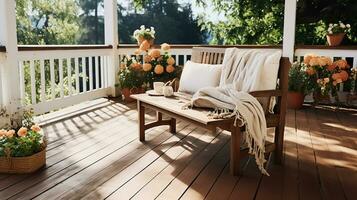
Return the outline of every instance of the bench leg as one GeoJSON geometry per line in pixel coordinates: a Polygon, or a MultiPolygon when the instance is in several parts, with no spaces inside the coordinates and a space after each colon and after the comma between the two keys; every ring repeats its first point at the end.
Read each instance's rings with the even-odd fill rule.
{"type": "Polygon", "coordinates": [[[139,130],[139,140],[142,142],[146,141],[145,140],[145,108],[139,100],[137,103],[138,110],[139,130]]]}
{"type": "Polygon", "coordinates": [[[280,164],[282,163],[283,155],[283,142],[284,126],[281,125],[275,128],[275,135],[274,139],[275,147],[275,152],[274,161],[276,164],[280,164]]]}
{"type": "Polygon", "coordinates": [[[176,133],[176,119],[175,118],[171,118],[170,123],[170,132],[174,134],[176,133]]]}
{"type": "Polygon", "coordinates": [[[232,125],[231,132],[231,136],[230,163],[230,173],[235,176],[239,175],[240,173],[240,150],[241,136],[241,132],[239,127],[236,127],[232,125]]]}

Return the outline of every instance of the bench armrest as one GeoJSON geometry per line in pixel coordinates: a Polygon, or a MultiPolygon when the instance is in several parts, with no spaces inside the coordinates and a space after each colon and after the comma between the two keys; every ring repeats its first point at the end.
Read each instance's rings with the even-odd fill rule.
{"type": "Polygon", "coordinates": [[[255,97],[269,97],[273,96],[277,97],[282,96],[282,91],[280,90],[264,90],[262,91],[258,91],[250,92],[251,95],[255,97]]]}

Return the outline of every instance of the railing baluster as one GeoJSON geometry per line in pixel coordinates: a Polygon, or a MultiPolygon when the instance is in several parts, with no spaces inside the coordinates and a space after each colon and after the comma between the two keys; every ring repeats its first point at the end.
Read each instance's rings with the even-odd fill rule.
{"type": "Polygon", "coordinates": [[[95,89],[99,89],[99,63],[98,56],[93,57],[95,58],[95,89]]]}
{"type": "Polygon", "coordinates": [[[56,97],[55,88],[56,85],[55,84],[55,75],[54,64],[54,60],[52,59],[50,59],[50,71],[51,87],[51,97],[53,101],[56,97]]]}
{"type": "Polygon", "coordinates": [[[67,63],[67,77],[68,81],[67,79],[68,83],[67,83],[68,85],[68,90],[69,96],[72,96],[72,69],[71,62],[71,58],[67,58],[66,65],[67,63]]]}
{"type": "Polygon", "coordinates": [[[41,102],[45,102],[46,100],[46,95],[45,80],[45,71],[44,60],[40,60],[40,71],[41,75],[40,73],[41,79],[41,102]]]}
{"type": "Polygon", "coordinates": [[[357,57],[353,57],[353,66],[351,67],[357,67],[357,57]]]}
{"type": "Polygon", "coordinates": [[[93,60],[92,58],[94,58],[90,56],[89,59],[89,90],[92,91],[93,89],[93,62],[92,64],[93,60]]]}
{"type": "Polygon", "coordinates": [[[86,57],[82,57],[82,74],[83,78],[82,80],[83,88],[83,92],[86,92],[87,90],[87,77],[86,68],[87,70],[86,65],[86,57]]]}
{"type": "Polygon", "coordinates": [[[104,83],[104,76],[105,78],[104,72],[105,74],[104,69],[104,62],[105,56],[100,56],[100,65],[101,79],[101,88],[105,88],[104,83]]]}
{"type": "Polygon", "coordinates": [[[34,60],[30,60],[30,74],[31,90],[31,102],[32,104],[36,104],[36,90],[35,73],[34,60]]]}
{"type": "Polygon", "coordinates": [[[63,60],[61,57],[59,60],[59,77],[60,93],[60,97],[63,98],[64,96],[64,91],[63,76],[63,60]]]}
{"type": "Polygon", "coordinates": [[[24,68],[24,64],[23,66],[24,61],[20,61],[19,64],[20,81],[20,90],[21,98],[22,102],[20,103],[24,104],[25,102],[24,103],[25,97],[25,83],[24,79],[25,81],[24,68]]]}
{"type": "Polygon", "coordinates": [[[75,64],[75,72],[76,84],[75,88],[76,90],[76,94],[80,93],[79,92],[79,58],[77,57],[74,58],[75,64]]]}

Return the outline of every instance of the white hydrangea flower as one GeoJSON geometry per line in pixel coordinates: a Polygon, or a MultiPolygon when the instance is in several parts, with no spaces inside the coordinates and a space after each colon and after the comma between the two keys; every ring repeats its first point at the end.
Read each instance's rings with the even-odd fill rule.
{"type": "Polygon", "coordinates": [[[346,24],[346,27],[349,28],[351,27],[350,24],[346,24]]]}
{"type": "Polygon", "coordinates": [[[333,34],[333,32],[332,31],[328,31],[329,34],[333,34]]]}
{"type": "Polygon", "coordinates": [[[330,22],[329,27],[333,27],[333,24],[331,23],[330,22]]]}
{"type": "Polygon", "coordinates": [[[141,25],[140,28],[141,30],[145,30],[145,26],[143,25],[141,25]]]}
{"type": "Polygon", "coordinates": [[[332,31],[332,27],[329,27],[328,30],[329,32],[332,31]]]}
{"type": "Polygon", "coordinates": [[[337,25],[339,24],[334,24],[335,27],[339,26],[337,25]]]}
{"type": "Polygon", "coordinates": [[[347,28],[346,27],[343,23],[339,25],[341,26],[339,27],[343,28],[347,28]]]}

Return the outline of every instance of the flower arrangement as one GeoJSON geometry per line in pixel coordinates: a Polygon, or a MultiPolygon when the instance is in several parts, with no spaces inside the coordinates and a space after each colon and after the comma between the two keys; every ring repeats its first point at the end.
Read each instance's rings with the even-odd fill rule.
{"type": "Polygon", "coordinates": [[[345,82],[349,79],[349,75],[350,71],[348,70],[350,66],[348,64],[346,60],[341,59],[333,62],[331,58],[322,56],[310,55],[304,55],[304,67],[306,72],[309,76],[309,87],[315,88],[315,92],[319,92],[323,95],[327,95],[330,93],[336,97],[337,95],[337,89],[341,83],[345,82]]]}
{"type": "Polygon", "coordinates": [[[146,26],[142,25],[141,24],[140,29],[135,30],[133,34],[133,38],[137,39],[138,45],[141,45],[143,41],[145,41],[152,45],[155,38],[155,32],[156,34],[154,27],[149,28],[151,29],[144,27],[146,26]]]}
{"type": "Polygon", "coordinates": [[[312,91],[313,89],[309,83],[309,76],[306,72],[305,70],[306,70],[304,63],[294,62],[291,67],[289,71],[288,78],[289,76],[288,86],[288,90],[291,92],[298,92],[304,95],[306,95],[312,91]]]}
{"type": "Polygon", "coordinates": [[[16,123],[16,120],[13,115],[8,114],[5,108],[1,108],[0,117],[5,117],[10,119],[10,123],[6,124],[0,128],[0,157],[23,157],[30,156],[39,152],[46,148],[46,139],[43,135],[41,129],[39,125],[33,123],[33,110],[27,110],[23,111],[23,118],[20,124],[16,123]]]}
{"type": "Polygon", "coordinates": [[[331,34],[347,33],[350,29],[351,28],[350,24],[345,24],[340,21],[339,22],[338,24],[334,24],[330,23],[327,30],[327,34],[333,35],[331,34]]]}
{"type": "MultiPolygon", "coordinates": [[[[171,56],[170,51],[171,48],[169,44],[165,43],[161,44],[161,49],[150,48],[152,47],[151,39],[155,38],[155,32],[153,27],[150,29],[145,29],[145,26],[142,25],[139,29],[134,32],[134,37],[138,40],[139,48],[135,52],[135,56],[130,57],[129,55],[123,57],[120,64],[119,78],[119,82],[118,86],[122,89],[122,93],[135,88],[145,88],[143,89],[152,88],[153,82],[157,81],[166,82],[176,78],[179,73],[179,68],[174,64],[176,63],[175,59],[171,56]]],[[[126,95],[125,95],[127,100],[130,94],[126,95]]]]}

